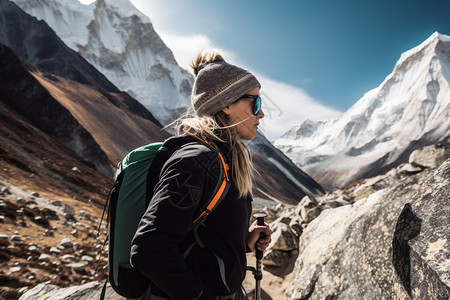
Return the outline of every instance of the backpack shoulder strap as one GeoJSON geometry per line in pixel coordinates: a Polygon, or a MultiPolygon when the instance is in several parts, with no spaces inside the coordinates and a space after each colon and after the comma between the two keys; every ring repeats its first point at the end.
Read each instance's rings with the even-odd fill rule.
{"type": "Polygon", "coordinates": [[[230,169],[218,147],[215,143],[204,140],[197,136],[194,136],[198,139],[211,147],[215,151],[217,152],[217,158],[219,161],[219,165],[221,166],[217,184],[211,197],[210,200],[200,215],[193,221],[194,227],[197,227],[205,221],[207,217],[220,203],[226,195],[231,184],[229,175],[228,173],[230,169]]]}
{"type": "Polygon", "coordinates": [[[196,217],[193,222],[195,228],[204,222],[209,214],[217,207],[226,195],[231,184],[229,173],[229,167],[224,158],[218,146],[214,143],[206,140],[196,135],[189,134],[183,136],[179,139],[170,139],[165,142],[160,149],[160,152],[150,167],[148,175],[147,188],[147,195],[153,195],[153,188],[159,179],[160,171],[165,163],[173,153],[177,149],[187,144],[195,142],[200,142],[217,153],[216,157],[220,166],[220,172],[217,177],[218,179],[214,191],[206,205],[204,205],[203,209],[199,216],[196,217]]]}

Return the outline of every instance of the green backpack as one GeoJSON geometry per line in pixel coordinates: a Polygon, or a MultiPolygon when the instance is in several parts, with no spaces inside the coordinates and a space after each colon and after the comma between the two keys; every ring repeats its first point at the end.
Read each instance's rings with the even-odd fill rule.
{"type": "MultiPolygon", "coordinates": [[[[210,213],[218,206],[226,194],[230,184],[228,173],[229,168],[217,146],[196,136],[185,135],[177,138],[171,138],[163,142],[154,143],[140,147],[128,153],[118,165],[114,184],[109,193],[103,212],[102,219],[106,210],[108,209],[107,225],[109,229],[107,240],[109,244],[108,263],[108,279],[113,289],[123,297],[132,298],[138,298],[142,296],[150,284],[149,279],[145,277],[137,270],[130,265],[130,257],[131,243],[140,221],[148,205],[147,201],[153,193],[153,187],[158,181],[161,168],[175,150],[193,143],[203,143],[216,152],[220,167],[219,179],[215,190],[208,203],[205,204],[201,214],[193,220],[193,228],[197,241],[201,243],[196,232],[198,226],[202,224],[210,213]]],[[[105,282],[100,299],[104,299],[106,288],[105,282]]]]}

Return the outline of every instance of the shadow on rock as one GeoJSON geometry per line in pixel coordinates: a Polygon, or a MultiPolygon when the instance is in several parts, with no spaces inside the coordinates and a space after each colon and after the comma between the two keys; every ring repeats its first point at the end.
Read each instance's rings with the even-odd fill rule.
{"type": "Polygon", "coordinates": [[[393,249],[393,263],[395,270],[408,294],[411,296],[411,268],[410,247],[407,242],[418,236],[421,230],[422,220],[415,215],[410,204],[406,203],[398,219],[392,243],[393,249]]]}

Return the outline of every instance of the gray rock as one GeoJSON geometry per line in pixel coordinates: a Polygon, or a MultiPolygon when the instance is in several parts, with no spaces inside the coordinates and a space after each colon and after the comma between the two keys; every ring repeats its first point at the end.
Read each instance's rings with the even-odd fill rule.
{"type": "Polygon", "coordinates": [[[37,198],[41,197],[39,193],[35,192],[33,193],[32,194],[33,197],[39,197],[37,198]]]}
{"type": "Polygon", "coordinates": [[[67,262],[71,262],[75,260],[76,259],[75,256],[68,254],[64,255],[61,258],[62,261],[67,262]]]}
{"type": "Polygon", "coordinates": [[[289,226],[293,233],[297,235],[298,238],[301,234],[303,230],[302,226],[301,225],[301,220],[298,216],[294,216],[289,224],[289,226]]]}
{"type": "Polygon", "coordinates": [[[424,169],[421,167],[415,166],[409,163],[406,163],[399,167],[398,168],[399,172],[412,173],[417,173],[422,171],[424,169]]]}
{"type": "Polygon", "coordinates": [[[11,193],[9,189],[10,188],[4,187],[1,188],[1,193],[2,193],[6,195],[11,195],[11,193]]]}
{"type": "Polygon", "coordinates": [[[20,198],[16,200],[17,204],[21,205],[25,205],[26,204],[26,200],[24,198],[20,198]]]}
{"type": "MultiPolygon", "coordinates": [[[[73,214],[65,213],[64,216],[66,220],[66,221],[74,223],[77,223],[78,221],[73,214]]],[[[68,223],[67,224],[68,226],[68,223]]]]}
{"type": "MultiPolygon", "coordinates": [[[[78,286],[74,286],[67,288],[63,288],[45,283],[42,283],[29,290],[18,299],[20,300],[33,300],[37,299],[56,300],[85,300],[100,299],[100,294],[104,283],[98,282],[90,282],[83,285],[78,286]]],[[[105,299],[112,300],[125,300],[125,298],[118,295],[114,291],[108,283],[105,299]]]]}
{"type": "Polygon", "coordinates": [[[73,269],[73,270],[78,272],[80,271],[84,271],[85,269],[88,265],[88,263],[86,262],[78,262],[70,264],[67,266],[73,269]]]}
{"type": "Polygon", "coordinates": [[[36,245],[32,245],[28,247],[28,250],[31,252],[38,252],[39,250],[39,249],[36,245]]]}
{"type": "Polygon", "coordinates": [[[9,239],[9,235],[5,234],[0,234],[0,240],[8,240],[9,239]]]}
{"type": "Polygon", "coordinates": [[[51,230],[46,230],[43,235],[46,236],[50,237],[54,237],[55,235],[55,233],[51,230]]]}
{"type": "Polygon", "coordinates": [[[51,205],[59,207],[62,207],[62,200],[58,199],[59,200],[55,200],[49,203],[51,204],[51,205]]]}
{"type": "Polygon", "coordinates": [[[268,249],[276,250],[289,251],[298,249],[298,238],[292,231],[289,226],[282,222],[272,223],[271,226],[272,234],[271,238],[271,242],[268,247],[268,249]]]}
{"type": "Polygon", "coordinates": [[[297,257],[298,253],[298,250],[290,251],[284,251],[272,250],[270,249],[266,251],[265,250],[262,262],[266,267],[287,267],[285,266],[292,262],[293,258],[297,257]]]}
{"type": "Polygon", "coordinates": [[[22,241],[21,240],[20,236],[15,234],[16,235],[12,235],[11,237],[11,241],[16,242],[22,241]]]}
{"type": "Polygon", "coordinates": [[[36,216],[34,219],[34,222],[39,225],[45,228],[46,228],[50,227],[50,223],[49,223],[48,219],[44,218],[40,216],[36,216]]]}
{"type": "Polygon", "coordinates": [[[67,238],[64,238],[60,241],[59,246],[66,248],[71,248],[73,247],[73,243],[71,239],[67,238]]]}
{"type": "Polygon", "coordinates": [[[38,259],[39,262],[49,262],[50,260],[50,256],[48,254],[44,254],[44,253],[40,255],[38,259]]]}
{"type": "Polygon", "coordinates": [[[75,215],[75,210],[73,206],[69,204],[65,204],[64,207],[64,213],[68,214],[66,215],[71,215],[71,216],[75,215]]]}
{"type": "Polygon", "coordinates": [[[20,271],[22,269],[18,266],[13,266],[15,267],[11,267],[9,270],[11,273],[20,271]]]}
{"type": "Polygon", "coordinates": [[[57,255],[61,254],[61,250],[60,250],[56,247],[52,247],[50,248],[50,252],[51,254],[55,254],[57,255]]]}
{"type": "MultiPolygon", "coordinates": [[[[393,186],[379,190],[376,186],[377,191],[369,194],[354,204],[325,210],[313,221],[308,226],[300,238],[298,258],[296,262],[293,276],[294,280],[286,290],[286,299],[412,299],[447,299],[448,284],[444,284],[449,277],[448,255],[449,225],[449,220],[433,212],[433,207],[439,207],[443,215],[449,216],[449,183],[441,178],[450,178],[450,162],[438,171],[443,175],[434,175],[432,180],[438,181],[447,187],[438,189],[425,182],[434,173],[429,168],[414,175],[401,178],[393,186]],[[417,209],[416,216],[423,215],[421,232],[417,239],[408,240],[411,267],[410,271],[411,295],[404,283],[395,270],[394,265],[399,258],[393,260],[393,239],[397,221],[406,203],[417,198],[423,207],[412,204],[412,210],[417,209]],[[445,201],[437,205],[433,204],[432,197],[438,198],[437,194],[441,195],[445,201]],[[428,210],[418,213],[429,204],[428,210]],[[428,263],[434,259],[437,266],[428,263]],[[429,224],[429,231],[425,229],[425,223],[429,224]],[[434,229],[437,233],[433,237],[431,233],[434,229]]],[[[391,174],[382,179],[378,178],[376,184],[386,185],[396,177],[391,174]]],[[[398,264],[397,268],[404,271],[406,264],[398,264]]]]}
{"type": "Polygon", "coordinates": [[[444,161],[450,157],[450,149],[448,149],[442,145],[431,145],[416,150],[412,152],[409,158],[409,163],[415,166],[431,168],[435,168],[441,165],[444,161]]]}
{"type": "Polygon", "coordinates": [[[322,208],[318,206],[318,202],[314,199],[310,198],[309,196],[305,196],[296,207],[295,210],[295,214],[301,218],[306,224],[310,223],[313,220],[318,216],[319,216],[322,210],[322,208]]]}
{"type": "Polygon", "coordinates": [[[450,197],[450,161],[448,159],[426,183],[422,185],[421,190],[404,207],[398,219],[393,240],[393,262],[397,277],[403,288],[414,299],[450,299],[450,197]]]}
{"type": "Polygon", "coordinates": [[[81,258],[82,262],[83,261],[91,262],[95,259],[93,258],[92,257],[87,255],[83,255],[81,258]]]}

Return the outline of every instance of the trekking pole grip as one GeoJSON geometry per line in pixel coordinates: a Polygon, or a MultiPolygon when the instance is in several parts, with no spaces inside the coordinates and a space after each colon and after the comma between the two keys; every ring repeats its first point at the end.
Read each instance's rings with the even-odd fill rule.
{"type": "MultiPolygon", "coordinates": [[[[256,213],[252,216],[257,219],[257,225],[262,226],[264,226],[265,225],[264,218],[267,217],[267,214],[263,212],[258,212],[260,213],[256,213]]],[[[258,259],[262,259],[263,255],[263,252],[255,247],[256,254],[256,258],[258,259]]],[[[263,238],[265,236],[264,233],[261,233],[260,236],[260,238],[263,238]]]]}

